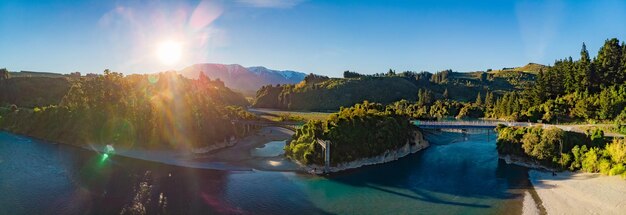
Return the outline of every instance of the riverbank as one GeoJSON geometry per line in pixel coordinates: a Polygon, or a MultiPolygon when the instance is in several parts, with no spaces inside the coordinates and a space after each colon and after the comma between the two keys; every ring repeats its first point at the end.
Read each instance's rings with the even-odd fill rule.
{"type": "MultiPolygon", "coordinates": [[[[293,132],[283,128],[271,127],[267,127],[259,130],[253,134],[238,140],[236,144],[232,145],[228,145],[199,153],[193,151],[185,150],[157,150],[137,149],[115,148],[115,156],[121,156],[165,164],[191,168],[220,170],[243,171],[261,170],[272,171],[297,171],[301,169],[295,164],[288,161],[283,156],[269,157],[255,157],[251,155],[250,151],[255,148],[261,147],[265,144],[271,141],[284,140],[289,140],[293,132]]],[[[95,146],[83,146],[82,148],[92,151],[104,153],[104,146],[95,146]]]]}
{"type": "Polygon", "coordinates": [[[224,162],[232,165],[246,167],[257,170],[270,171],[302,171],[302,169],[296,164],[290,161],[281,153],[280,155],[272,157],[262,157],[254,156],[250,153],[253,149],[262,147],[269,142],[274,141],[289,141],[294,133],[293,131],[283,128],[275,127],[267,127],[260,129],[253,134],[239,140],[237,144],[231,147],[221,149],[196,156],[193,160],[197,162],[207,163],[216,162],[224,162]]]}
{"type": "MultiPolygon", "coordinates": [[[[541,203],[548,214],[623,214],[626,209],[626,181],[619,176],[605,176],[595,173],[583,173],[561,172],[554,176],[549,172],[534,170],[529,170],[529,178],[535,190],[542,202],[541,203]]],[[[531,207],[528,208],[524,207],[524,214],[534,214],[535,209],[531,207]]],[[[535,205],[532,198],[524,198],[524,205],[535,205]]]]}
{"type": "Polygon", "coordinates": [[[335,166],[330,166],[326,172],[324,172],[324,166],[314,165],[305,165],[299,164],[304,168],[306,172],[314,174],[319,174],[339,172],[351,169],[359,168],[364,166],[387,163],[394,161],[411,154],[415,153],[424,149],[430,146],[429,142],[424,139],[422,133],[418,131],[414,135],[414,140],[408,141],[404,146],[400,148],[395,150],[391,150],[387,151],[381,155],[357,160],[349,162],[339,164],[335,166]]]}
{"type": "Polygon", "coordinates": [[[533,160],[516,156],[512,155],[499,155],[499,159],[505,160],[504,161],[508,164],[515,164],[515,165],[527,167],[531,169],[538,169],[553,172],[558,172],[559,170],[554,169],[546,167],[533,160]]]}
{"type": "Polygon", "coordinates": [[[567,171],[559,172],[553,169],[547,168],[535,162],[525,159],[513,156],[506,155],[499,158],[506,161],[506,162],[530,168],[529,173],[529,179],[540,202],[533,198],[530,193],[526,192],[524,196],[524,201],[523,214],[540,214],[544,209],[547,214],[622,214],[626,209],[626,181],[620,176],[605,176],[598,173],[576,173],[567,171]],[[554,171],[556,175],[552,175],[554,171]]]}

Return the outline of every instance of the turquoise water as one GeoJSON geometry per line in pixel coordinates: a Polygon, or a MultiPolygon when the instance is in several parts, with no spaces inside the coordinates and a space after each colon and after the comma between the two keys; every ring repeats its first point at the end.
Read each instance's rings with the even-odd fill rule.
{"type": "Polygon", "coordinates": [[[271,141],[267,143],[260,148],[256,148],[251,151],[252,156],[259,157],[275,157],[284,154],[284,148],[286,144],[286,141],[282,140],[283,141],[271,141]]]}
{"type": "Polygon", "coordinates": [[[493,135],[488,142],[484,134],[472,135],[466,138],[454,133],[429,134],[430,148],[395,162],[367,167],[325,177],[314,176],[290,172],[232,171],[201,170],[171,166],[114,156],[102,161],[102,155],[74,147],[44,143],[24,137],[0,132],[0,214],[118,214],[122,213],[171,214],[519,214],[521,210],[521,192],[528,188],[527,172],[525,168],[505,164],[498,160],[493,135]]]}

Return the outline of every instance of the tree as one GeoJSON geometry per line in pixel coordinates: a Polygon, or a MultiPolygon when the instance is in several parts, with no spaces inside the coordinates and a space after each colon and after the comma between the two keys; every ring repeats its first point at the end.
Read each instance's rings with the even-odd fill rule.
{"type": "Polygon", "coordinates": [[[537,152],[536,154],[535,146],[538,145],[541,140],[540,131],[539,129],[534,128],[530,128],[530,131],[524,134],[521,141],[522,143],[522,147],[524,150],[524,152],[532,157],[538,157],[540,156],[537,152]]]}
{"type": "Polygon", "coordinates": [[[0,69],[0,81],[9,79],[10,77],[9,71],[5,68],[1,68],[3,69],[0,69]]]}
{"type": "Polygon", "coordinates": [[[621,52],[622,47],[620,47],[619,40],[615,38],[611,38],[613,39],[606,40],[604,46],[600,48],[598,53],[597,58],[594,62],[600,76],[601,80],[601,86],[609,86],[618,83],[622,83],[626,79],[625,74],[622,74],[620,70],[621,68],[621,52]]]}
{"type": "Polygon", "coordinates": [[[479,92],[476,98],[475,104],[478,106],[481,106],[482,105],[482,101],[480,92],[479,92]]]}
{"type": "Polygon", "coordinates": [[[494,105],[494,101],[493,94],[492,92],[487,92],[485,100],[485,103],[486,107],[490,108],[494,105]]]}
{"type": "Polygon", "coordinates": [[[535,86],[533,91],[533,95],[534,105],[537,105],[542,103],[545,101],[547,92],[547,84],[548,86],[547,79],[543,71],[544,70],[540,70],[538,74],[535,82],[535,86]]]}
{"type": "Polygon", "coordinates": [[[432,103],[433,96],[431,91],[427,89],[426,90],[420,89],[419,88],[418,95],[418,103],[421,107],[423,105],[428,105],[432,103]]]}
{"type": "Polygon", "coordinates": [[[317,74],[310,73],[309,75],[305,76],[304,81],[308,84],[313,84],[317,83],[322,82],[329,79],[329,77],[320,75],[315,75],[317,74]]]}
{"type": "Polygon", "coordinates": [[[594,81],[592,66],[590,57],[585,44],[584,42],[580,53],[580,58],[578,62],[577,63],[577,71],[576,82],[578,86],[577,90],[581,92],[584,91],[590,90],[592,86],[592,82],[594,81]]]}
{"type": "Polygon", "coordinates": [[[445,99],[449,99],[449,93],[447,88],[446,88],[443,93],[444,100],[445,99]]]}
{"type": "MultiPolygon", "coordinates": [[[[621,66],[621,74],[624,76],[626,76],[626,45],[623,41],[622,43],[622,50],[621,55],[622,53],[621,66]]],[[[626,77],[621,77],[625,79],[626,79],[626,77]]]]}
{"type": "Polygon", "coordinates": [[[199,75],[198,80],[200,83],[205,84],[211,81],[211,79],[202,71],[200,71],[199,75]]]}
{"type": "Polygon", "coordinates": [[[445,83],[448,81],[448,77],[451,72],[452,74],[452,70],[448,69],[449,70],[445,70],[438,72],[435,74],[431,76],[431,81],[435,83],[442,84],[440,83],[445,83]]]}
{"type": "Polygon", "coordinates": [[[346,78],[358,78],[364,76],[356,72],[352,72],[347,70],[345,72],[344,70],[343,77],[346,78]]]}

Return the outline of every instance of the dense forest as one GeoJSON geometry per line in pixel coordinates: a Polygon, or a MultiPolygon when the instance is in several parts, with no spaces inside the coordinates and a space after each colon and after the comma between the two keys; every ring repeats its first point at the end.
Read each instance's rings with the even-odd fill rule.
{"type": "MultiPolygon", "coordinates": [[[[620,133],[626,133],[626,45],[615,38],[604,41],[604,45],[599,49],[597,56],[591,59],[584,43],[578,60],[574,60],[570,57],[562,60],[557,60],[553,66],[544,71],[539,72],[534,85],[520,92],[511,92],[497,99],[493,107],[488,109],[486,116],[494,118],[502,118],[521,121],[566,122],[585,122],[589,123],[608,122],[613,122],[620,133]]],[[[609,175],[616,175],[623,174],[626,178],[626,139],[614,139],[609,143],[605,140],[603,131],[595,130],[584,134],[569,132],[556,128],[544,129],[540,127],[521,128],[511,127],[500,127],[498,130],[499,136],[497,141],[499,153],[506,155],[513,155],[534,160],[544,165],[561,169],[578,170],[589,172],[598,172],[609,175]]]]}
{"type": "Polygon", "coordinates": [[[558,128],[526,127],[511,127],[501,126],[497,128],[498,134],[497,147],[498,152],[503,155],[511,155],[536,161],[542,165],[549,167],[558,169],[575,171],[580,170],[587,172],[599,172],[606,175],[622,175],[626,178],[626,140],[617,138],[608,143],[601,130],[590,130],[586,134],[567,131],[562,130],[558,128]]]}
{"type": "Polygon", "coordinates": [[[253,105],[254,107],[296,110],[316,110],[320,111],[337,110],[341,107],[348,107],[366,100],[386,104],[401,100],[416,101],[420,98],[418,92],[429,92],[433,101],[446,99],[461,102],[474,101],[478,94],[486,95],[488,92],[499,95],[515,90],[520,90],[534,80],[535,72],[525,72],[518,70],[510,70],[462,73],[445,70],[434,74],[426,72],[412,72],[408,71],[399,73],[391,70],[383,74],[365,75],[349,71],[344,71],[344,78],[332,78],[311,74],[306,77],[301,83],[293,85],[272,85],[264,86],[258,91],[253,105]]]}
{"type": "MultiPolygon", "coordinates": [[[[173,72],[145,75],[124,75],[106,70],[103,75],[76,78],[71,80],[71,86],[58,104],[31,108],[24,108],[14,104],[7,108],[0,109],[0,128],[16,133],[24,134],[51,141],[72,144],[112,144],[147,148],[158,147],[178,148],[183,147],[201,147],[224,141],[238,134],[238,129],[230,121],[239,118],[251,118],[255,117],[240,107],[248,104],[243,96],[230,90],[220,80],[212,80],[202,75],[196,80],[187,79],[173,72]]],[[[1,85],[7,84],[12,78],[0,80],[1,85]]]]}
{"type": "Polygon", "coordinates": [[[557,60],[553,66],[539,72],[534,84],[527,87],[522,92],[511,92],[497,98],[494,107],[485,112],[488,117],[522,121],[540,121],[553,123],[560,122],[587,122],[592,123],[613,121],[620,125],[626,123],[626,45],[614,38],[605,41],[604,45],[599,50],[597,56],[591,59],[585,45],[581,46],[580,59],[574,60],[570,57],[562,60],[557,60]]]}
{"type": "Polygon", "coordinates": [[[332,166],[340,163],[352,161],[362,158],[376,156],[380,155],[389,150],[397,149],[411,142],[413,137],[411,131],[418,128],[409,125],[409,116],[405,114],[407,111],[396,109],[393,105],[385,106],[379,103],[370,103],[366,101],[361,104],[357,104],[352,107],[347,108],[343,108],[337,113],[330,115],[326,121],[312,120],[306,123],[302,128],[297,130],[292,139],[285,147],[286,156],[306,164],[311,164],[324,165],[324,152],[320,145],[316,143],[316,139],[329,140],[332,142],[331,159],[332,166]]]}
{"type": "Polygon", "coordinates": [[[458,73],[447,70],[433,74],[425,72],[418,73],[410,72],[395,73],[393,70],[383,74],[365,75],[348,71],[344,72],[344,78],[331,78],[315,75],[308,75],[304,81],[296,85],[265,86],[258,91],[253,106],[269,108],[304,110],[334,110],[342,107],[348,107],[364,100],[389,104],[403,99],[409,101],[415,118],[470,117],[482,117],[515,121],[525,121],[551,123],[573,122],[598,123],[617,123],[621,132],[626,133],[626,55],[626,46],[614,38],[605,41],[604,45],[600,48],[596,57],[592,58],[583,43],[579,59],[568,58],[556,61],[551,67],[533,64],[518,68],[506,68],[496,71],[465,73],[458,73]]]}
{"type": "Polygon", "coordinates": [[[0,106],[6,106],[14,104],[20,107],[30,107],[54,105],[59,103],[63,97],[68,91],[71,86],[71,80],[74,79],[70,76],[65,77],[65,76],[59,74],[53,75],[46,73],[25,72],[13,73],[4,68],[0,70],[0,106]]]}

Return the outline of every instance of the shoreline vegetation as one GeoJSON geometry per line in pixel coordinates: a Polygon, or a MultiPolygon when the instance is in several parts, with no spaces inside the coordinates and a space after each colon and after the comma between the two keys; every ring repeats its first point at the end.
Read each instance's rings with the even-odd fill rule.
{"type": "Polygon", "coordinates": [[[308,76],[299,84],[274,86],[265,86],[258,91],[251,106],[261,108],[273,108],[285,110],[326,110],[347,107],[365,100],[387,104],[404,101],[411,104],[412,118],[434,120],[448,117],[465,118],[485,118],[512,121],[557,124],[609,124],[613,126],[602,126],[605,132],[626,134],[626,53],[626,45],[615,38],[606,40],[595,57],[591,57],[584,43],[577,60],[570,57],[555,61],[553,66],[546,66],[531,64],[516,70],[505,69],[496,71],[489,69],[485,71],[462,73],[446,70],[435,73],[406,71],[397,73],[392,70],[386,73],[367,75],[345,70],[343,78],[331,78],[312,74],[308,76]]]}
{"type": "Polygon", "coordinates": [[[324,168],[324,149],[318,142],[319,140],[330,141],[330,171],[334,172],[366,165],[391,161],[424,148],[428,145],[424,139],[420,129],[410,124],[410,117],[406,108],[399,106],[385,105],[366,102],[347,108],[342,108],[338,113],[332,114],[324,121],[310,120],[301,128],[297,130],[292,139],[285,147],[285,155],[315,173],[321,172],[324,168]]]}
{"type": "Polygon", "coordinates": [[[544,169],[551,171],[564,171],[562,170],[589,172],[590,173],[599,173],[610,176],[619,175],[626,179],[626,139],[622,138],[607,138],[601,130],[595,130],[585,134],[568,131],[555,127],[544,128],[540,126],[526,127],[509,127],[501,125],[496,128],[498,135],[496,143],[498,152],[502,159],[528,167],[544,169]]]}
{"type": "Polygon", "coordinates": [[[335,173],[339,172],[358,168],[371,165],[382,164],[395,161],[402,158],[420,151],[430,146],[429,142],[423,139],[420,133],[416,133],[414,144],[408,142],[403,146],[397,149],[393,150],[389,150],[380,155],[371,157],[357,159],[357,160],[347,162],[339,163],[334,166],[329,166],[328,172],[324,172],[325,166],[321,165],[312,164],[306,165],[298,161],[294,161],[299,165],[304,168],[305,171],[309,173],[318,175],[328,173],[335,173]]]}
{"type": "MultiPolygon", "coordinates": [[[[243,128],[232,123],[232,120],[243,119],[254,119],[255,116],[241,108],[248,103],[243,96],[230,90],[220,80],[212,80],[201,74],[197,80],[187,79],[173,72],[145,75],[124,75],[106,70],[103,75],[92,77],[82,77],[72,80],[72,86],[57,105],[29,108],[19,108],[15,105],[0,110],[0,128],[8,131],[54,142],[80,146],[89,145],[113,145],[117,148],[152,149],[182,149],[189,150],[210,147],[241,136],[243,128]]],[[[7,80],[1,80],[1,86],[7,80]]]]}

